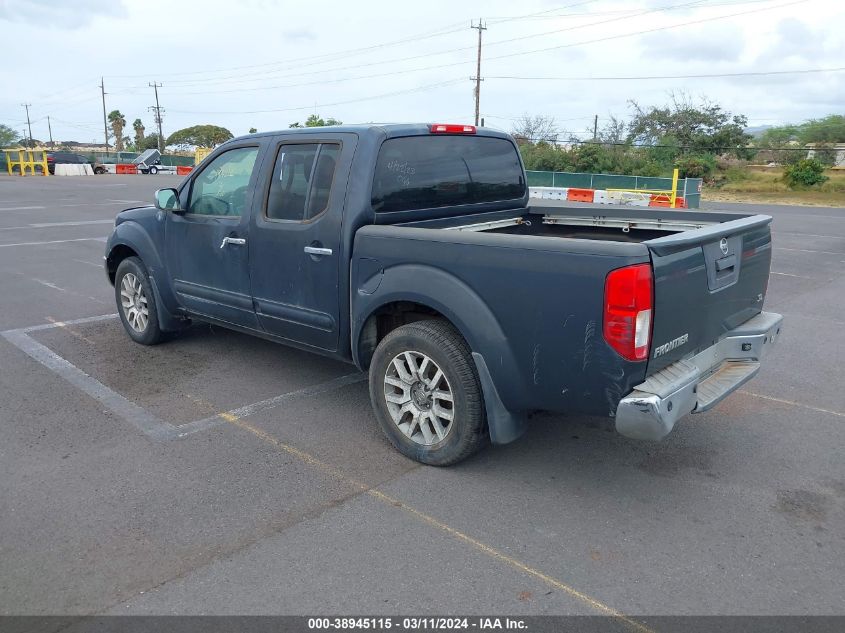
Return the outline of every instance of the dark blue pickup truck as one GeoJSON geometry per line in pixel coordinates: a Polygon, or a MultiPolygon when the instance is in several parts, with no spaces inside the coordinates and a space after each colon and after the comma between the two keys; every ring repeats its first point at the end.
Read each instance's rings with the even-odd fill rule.
{"type": "Polygon", "coordinates": [[[240,137],[218,147],[178,188],[157,191],[155,205],[121,211],[106,249],[106,268],[127,334],[136,342],[149,345],[199,319],[351,362],[368,372],[375,417],[391,442],[405,455],[425,463],[443,465],[459,462],[489,441],[505,444],[521,436],[530,411],[545,410],[613,417],[618,431],[632,438],[661,440],[684,415],[707,410],[758,372],[763,354],[780,332],[782,316],[763,311],[772,253],[769,216],[531,202],[518,149],[509,135],[472,126],[405,124],[298,129],[240,137]]]}

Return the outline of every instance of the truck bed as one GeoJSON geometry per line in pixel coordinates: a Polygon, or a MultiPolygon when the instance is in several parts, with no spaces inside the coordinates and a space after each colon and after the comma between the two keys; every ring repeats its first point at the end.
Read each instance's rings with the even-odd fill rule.
{"type": "MultiPolygon", "coordinates": [[[[498,247],[531,251],[539,249],[598,255],[606,258],[640,256],[652,265],[654,301],[651,347],[647,368],[647,376],[715,343],[723,335],[761,312],[767,288],[771,255],[770,216],[632,207],[587,207],[581,204],[544,201],[542,204],[485,214],[463,215],[397,225],[438,230],[427,233],[440,242],[445,235],[436,238],[431,233],[476,235],[475,244],[487,244],[491,254],[484,258],[492,269],[501,268],[501,262],[495,255],[498,247]]],[[[583,269],[574,258],[571,271],[558,269],[561,291],[566,292],[571,280],[568,274],[583,269]]],[[[595,268],[590,271],[591,283],[603,289],[605,273],[595,268]]],[[[455,242],[466,242],[455,235],[455,242]]]]}
{"type": "Polygon", "coordinates": [[[595,208],[551,206],[540,205],[530,207],[518,213],[512,213],[508,216],[478,221],[465,219],[462,223],[445,225],[441,228],[450,230],[475,231],[503,234],[544,236],[561,238],[602,240],[639,243],[671,235],[750,217],[746,215],[694,212],[665,209],[657,210],[627,207],[601,209],[601,214],[595,213],[595,208]]]}

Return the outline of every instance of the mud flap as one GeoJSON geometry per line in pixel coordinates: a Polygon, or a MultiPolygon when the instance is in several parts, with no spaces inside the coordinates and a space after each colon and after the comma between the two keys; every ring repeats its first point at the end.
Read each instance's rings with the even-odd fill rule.
{"type": "Polygon", "coordinates": [[[514,413],[506,409],[500,398],[485,361],[481,354],[474,352],[472,354],[478,373],[482,389],[490,438],[493,444],[507,444],[519,438],[527,430],[527,415],[523,413],[514,413]]]}

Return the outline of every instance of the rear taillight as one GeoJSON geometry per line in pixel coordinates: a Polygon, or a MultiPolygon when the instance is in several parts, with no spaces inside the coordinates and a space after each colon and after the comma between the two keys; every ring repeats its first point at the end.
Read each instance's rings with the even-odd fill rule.
{"type": "Polygon", "coordinates": [[[430,132],[433,133],[462,134],[476,134],[476,127],[473,125],[451,124],[432,124],[430,127],[430,132]]]}
{"type": "Polygon", "coordinates": [[[611,271],[607,276],[605,285],[603,334],[607,343],[625,359],[633,361],[644,360],[649,356],[653,303],[653,288],[652,269],[650,264],[638,264],[611,271]]]}

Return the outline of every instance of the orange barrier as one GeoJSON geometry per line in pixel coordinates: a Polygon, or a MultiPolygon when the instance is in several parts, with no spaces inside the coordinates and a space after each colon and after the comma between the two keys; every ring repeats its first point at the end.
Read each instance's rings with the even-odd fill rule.
{"type": "MultiPolygon", "coordinates": [[[[671,198],[669,195],[661,194],[655,194],[651,196],[648,207],[671,207],[671,198]]],[[[675,197],[675,208],[687,208],[686,200],[682,197],[675,197]]]]}
{"type": "Polygon", "coordinates": [[[176,170],[177,175],[187,175],[192,172],[193,167],[191,166],[178,166],[177,165],[176,170]]]}
{"type": "Polygon", "coordinates": [[[115,167],[116,171],[114,172],[117,174],[137,174],[137,167],[132,164],[117,164],[115,167]]]}
{"type": "Polygon", "coordinates": [[[567,194],[567,200],[569,201],[593,203],[594,199],[594,190],[590,189],[569,188],[567,194]]]}

